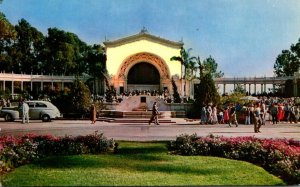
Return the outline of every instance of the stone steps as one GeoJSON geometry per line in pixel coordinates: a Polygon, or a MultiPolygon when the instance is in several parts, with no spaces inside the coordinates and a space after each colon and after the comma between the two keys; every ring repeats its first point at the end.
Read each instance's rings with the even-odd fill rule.
{"type": "MultiPolygon", "coordinates": [[[[103,121],[111,123],[148,123],[150,118],[150,116],[148,119],[144,119],[138,118],[140,119],[129,118],[131,119],[127,118],[111,118],[101,117],[96,120],[98,121],[103,121]]],[[[177,122],[170,120],[172,119],[158,119],[159,123],[175,123],[177,122]]]]}
{"type": "MultiPolygon", "coordinates": [[[[144,111],[140,110],[132,111],[123,111],[107,110],[103,110],[102,113],[103,115],[101,116],[116,118],[150,118],[152,114],[152,111],[144,111]]],[[[184,117],[185,115],[185,111],[160,111],[159,118],[165,118],[180,117],[184,117]]]]}

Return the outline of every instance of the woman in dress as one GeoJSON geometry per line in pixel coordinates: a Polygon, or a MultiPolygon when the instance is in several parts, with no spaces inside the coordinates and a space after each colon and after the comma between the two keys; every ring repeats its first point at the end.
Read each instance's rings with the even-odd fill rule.
{"type": "Polygon", "coordinates": [[[94,104],[92,104],[90,110],[90,116],[91,124],[95,124],[96,120],[96,108],[94,104]]]}
{"type": "Polygon", "coordinates": [[[224,124],[228,124],[229,120],[229,111],[227,107],[224,109],[224,114],[223,112],[224,118],[224,124]]]}
{"type": "Polygon", "coordinates": [[[278,122],[282,121],[284,117],[284,113],[283,109],[282,104],[278,104],[278,115],[277,119],[278,117],[278,122]]]}

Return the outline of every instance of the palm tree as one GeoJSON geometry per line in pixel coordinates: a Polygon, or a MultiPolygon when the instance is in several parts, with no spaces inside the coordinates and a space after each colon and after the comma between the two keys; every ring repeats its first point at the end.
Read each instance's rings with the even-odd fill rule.
{"type": "Polygon", "coordinates": [[[201,79],[202,77],[203,79],[204,71],[204,65],[205,64],[201,63],[200,57],[199,56],[196,58],[199,70],[200,76],[200,81],[201,79]]]}
{"type": "Polygon", "coordinates": [[[194,57],[190,57],[190,51],[193,49],[189,48],[187,51],[182,47],[180,51],[180,56],[174,56],[169,59],[172,61],[179,61],[181,64],[181,79],[184,79],[184,96],[186,96],[186,77],[187,71],[191,64],[195,64],[195,62],[193,60],[196,58],[194,57]],[[184,75],[183,72],[183,67],[184,69],[184,75]]]}

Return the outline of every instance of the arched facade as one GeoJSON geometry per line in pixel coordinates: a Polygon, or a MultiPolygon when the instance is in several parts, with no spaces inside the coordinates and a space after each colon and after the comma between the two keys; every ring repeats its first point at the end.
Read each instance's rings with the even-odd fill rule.
{"type": "MultiPolygon", "coordinates": [[[[110,76],[110,81],[116,89],[118,94],[135,90],[157,90],[162,91],[168,89],[171,93],[172,89],[171,77],[181,77],[182,73],[182,68],[180,62],[169,60],[173,56],[180,56],[180,50],[183,46],[183,43],[170,41],[151,35],[146,32],[140,32],[142,33],[113,41],[109,41],[103,42],[106,48],[107,62],[107,69],[110,76]],[[128,75],[130,71],[140,63],[145,63],[150,65],[149,68],[158,73],[159,84],[150,84],[146,83],[142,85],[137,82],[137,84],[128,84],[128,75]]],[[[182,80],[176,79],[179,93],[182,89],[182,80]]],[[[145,73],[145,77],[140,77],[143,79],[147,79],[147,70],[144,69],[145,73]]]]}
{"type": "MultiPolygon", "coordinates": [[[[163,59],[158,56],[157,55],[146,52],[142,52],[130,56],[125,59],[120,66],[118,72],[116,76],[117,77],[117,81],[120,85],[124,85],[124,91],[131,91],[135,88],[139,90],[154,90],[152,89],[158,90],[156,89],[161,90],[165,87],[168,87],[170,83],[170,77],[171,77],[169,69],[167,65],[164,61],[163,59]],[[148,63],[155,67],[159,74],[160,83],[158,89],[156,86],[152,85],[143,85],[137,86],[139,85],[129,87],[128,82],[128,75],[130,70],[138,64],[140,64],[141,63],[148,63]]],[[[144,79],[147,79],[146,74],[145,75],[144,79]]]]}

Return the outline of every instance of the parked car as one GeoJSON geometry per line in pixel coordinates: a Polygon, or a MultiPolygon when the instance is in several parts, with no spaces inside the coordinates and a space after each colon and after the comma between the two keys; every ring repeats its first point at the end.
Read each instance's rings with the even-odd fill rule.
{"type": "MultiPolygon", "coordinates": [[[[29,106],[29,118],[32,120],[36,119],[40,119],[44,122],[50,121],[54,119],[62,117],[60,112],[57,107],[50,102],[46,101],[34,100],[30,100],[32,101],[25,101],[29,106]]],[[[16,107],[3,107],[0,111],[0,117],[4,117],[5,121],[13,121],[17,119],[21,119],[22,117],[22,108],[18,106],[16,107]]]]}

